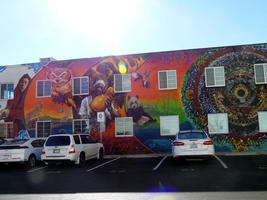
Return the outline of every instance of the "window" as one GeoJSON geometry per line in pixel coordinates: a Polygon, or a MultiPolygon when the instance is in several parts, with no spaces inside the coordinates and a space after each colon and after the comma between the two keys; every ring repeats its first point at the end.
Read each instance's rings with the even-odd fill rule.
{"type": "Polygon", "coordinates": [[[51,95],[51,81],[49,80],[38,80],[37,83],[37,97],[50,97],[51,95]]]}
{"type": "Polygon", "coordinates": [[[82,143],[83,144],[89,144],[90,142],[90,136],[88,135],[80,135],[82,143]]]}
{"type": "Polygon", "coordinates": [[[51,121],[37,121],[36,124],[36,137],[48,137],[50,135],[51,129],[51,121]]]}
{"type": "Polygon", "coordinates": [[[267,132],[267,122],[266,124],[267,118],[267,111],[260,111],[262,112],[258,112],[259,129],[260,132],[267,132]]]}
{"type": "Polygon", "coordinates": [[[1,85],[0,92],[1,90],[1,94],[0,98],[3,99],[13,99],[14,97],[14,84],[12,83],[2,83],[1,85]]]}
{"type": "Polygon", "coordinates": [[[130,92],[131,90],[131,74],[114,74],[114,83],[115,91],[116,93],[123,92],[130,92]]]}
{"type": "Polygon", "coordinates": [[[225,74],[223,65],[218,67],[206,67],[205,70],[205,77],[206,87],[216,87],[225,86],[225,74]]]}
{"type": "Polygon", "coordinates": [[[160,71],[158,72],[159,88],[160,90],[169,89],[177,89],[177,81],[176,70],[169,70],[167,71],[160,71]]]}
{"type": "Polygon", "coordinates": [[[228,117],[227,113],[216,113],[214,114],[208,114],[208,124],[209,134],[225,134],[229,133],[228,122],[228,117]]]}
{"type": "Polygon", "coordinates": [[[32,146],[38,148],[39,146],[39,148],[43,147],[45,140],[37,139],[38,140],[34,140],[31,144],[32,146]]]}
{"type": "Polygon", "coordinates": [[[48,138],[45,145],[48,146],[66,146],[70,145],[70,137],[68,136],[52,136],[48,138]]]}
{"type": "Polygon", "coordinates": [[[74,140],[75,144],[80,144],[80,140],[79,135],[73,135],[74,140]]]}
{"type": "Polygon", "coordinates": [[[160,116],[160,134],[161,136],[176,135],[179,131],[179,117],[178,115],[175,115],[171,116],[160,116]]]}
{"type": "Polygon", "coordinates": [[[14,137],[13,128],[13,123],[11,122],[8,122],[4,123],[0,123],[0,138],[12,138],[14,137]]]}
{"type": "Polygon", "coordinates": [[[133,136],[133,121],[132,117],[123,117],[119,118],[115,118],[115,135],[118,137],[129,136],[133,136]]]}
{"type": "Polygon", "coordinates": [[[89,128],[89,119],[74,119],[73,122],[73,133],[89,133],[90,129],[89,128]]]}
{"type": "Polygon", "coordinates": [[[264,63],[260,64],[255,64],[254,66],[255,80],[256,84],[266,84],[267,82],[267,63],[264,63]]]}
{"type": "Polygon", "coordinates": [[[89,93],[89,82],[88,77],[75,77],[77,78],[73,78],[73,95],[85,95],[89,93]]]}

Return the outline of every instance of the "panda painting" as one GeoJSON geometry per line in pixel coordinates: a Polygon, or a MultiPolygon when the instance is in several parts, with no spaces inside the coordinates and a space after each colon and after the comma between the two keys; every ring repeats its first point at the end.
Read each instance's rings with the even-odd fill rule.
{"type": "Polygon", "coordinates": [[[128,106],[127,113],[126,113],[128,117],[132,117],[133,118],[133,122],[138,125],[143,125],[149,122],[151,122],[155,121],[149,114],[144,111],[142,106],[140,104],[139,100],[139,96],[137,95],[135,96],[128,96],[128,106]]]}

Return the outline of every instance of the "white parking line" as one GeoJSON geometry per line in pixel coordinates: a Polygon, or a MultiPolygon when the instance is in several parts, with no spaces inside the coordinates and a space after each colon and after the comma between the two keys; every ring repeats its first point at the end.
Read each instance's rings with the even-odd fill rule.
{"type": "Polygon", "coordinates": [[[221,164],[226,170],[228,167],[218,156],[214,155],[214,156],[221,164]]]}
{"type": "Polygon", "coordinates": [[[108,161],[93,168],[87,170],[87,172],[89,172],[100,167],[112,162],[116,161],[117,160],[121,158],[119,157],[117,158],[116,158],[112,160],[108,161]]]}
{"type": "Polygon", "coordinates": [[[45,167],[41,167],[33,169],[27,171],[27,173],[31,173],[36,171],[41,170],[47,167],[48,166],[43,166],[45,167]]]}
{"type": "Polygon", "coordinates": [[[167,154],[166,156],[162,158],[160,162],[158,163],[156,167],[153,168],[154,171],[156,171],[163,162],[167,157],[167,154]]]}

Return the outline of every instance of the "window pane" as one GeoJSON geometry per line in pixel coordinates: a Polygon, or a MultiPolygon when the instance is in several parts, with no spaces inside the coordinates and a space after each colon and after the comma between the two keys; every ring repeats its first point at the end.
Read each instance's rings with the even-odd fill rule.
{"type": "Polygon", "coordinates": [[[81,79],[81,85],[82,85],[81,89],[81,93],[83,94],[88,93],[89,87],[88,82],[88,78],[84,78],[86,77],[82,78],[81,79]]]}
{"type": "Polygon", "coordinates": [[[123,82],[123,89],[121,90],[126,91],[131,91],[131,74],[125,74],[127,75],[122,75],[123,80],[122,84],[123,82]]]}
{"type": "Polygon", "coordinates": [[[7,86],[6,84],[2,84],[1,87],[1,99],[7,99],[5,97],[5,93],[7,86]]]}
{"type": "Polygon", "coordinates": [[[265,82],[264,75],[264,70],[263,65],[255,65],[255,69],[256,79],[256,83],[264,83],[265,82]]]}
{"type": "Polygon", "coordinates": [[[44,96],[51,96],[51,81],[45,81],[45,87],[44,96]]]}
{"type": "Polygon", "coordinates": [[[8,84],[8,99],[13,99],[14,97],[14,84],[8,84]]]}
{"type": "Polygon", "coordinates": [[[80,94],[80,79],[79,78],[75,78],[74,81],[74,96],[76,94],[80,94]]]}
{"type": "Polygon", "coordinates": [[[122,76],[119,74],[115,74],[115,91],[119,92],[122,91],[122,76]]]}
{"type": "Polygon", "coordinates": [[[167,73],[165,72],[159,72],[159,83],[160,89],[168,88],[167,87],[167,73]]]}
{"type": "Polygon", "coordinates": [[[179,118],[176,114],[175,116],[160,116],[160,134],[163,135],[176,135],[179,130],[179,118]]]}
{"type": "Polygon", "coordinates": [[[220,134],[220,133],[224,134],[229,133],[228,124],[228,118],[227,113],[218,113],[214,114],[208,114],[208,125],[209,133],[212,134],[220,134]]]}
{"type": "Polygon", "coordinates": [[[43,96],[43,81],[37,81],[37,96],[43,96]]]}
{"type": "Polygon", "coordinates": [[[208,68],[204,69],[206,70],[206,80],[207,86],[214,86],[215,84],[214,69],[212,68],[208,68]]]}
{"type": "Polygon", "coordinates": [[[267,132],[267,122],[266,124],[267,118],[267,112],[258,112],[259,129],[260,132],[267,132]]]}

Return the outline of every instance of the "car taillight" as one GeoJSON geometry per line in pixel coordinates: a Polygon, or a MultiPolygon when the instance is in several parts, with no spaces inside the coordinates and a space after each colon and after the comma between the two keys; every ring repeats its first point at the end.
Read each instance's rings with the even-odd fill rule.
{"type": "Polygon", "coordinates": [[[43,148],[42,150],[42,154],[45,154],[45,149],[43,148]]]}
{"type": "Polygon", "coordinates": [[[210,140],[208,141],[204,141],[203,144],[206,145],[212,145],[214,143],[210,140]]]}
{"type": "Polygon", "coordinates": [[[69,153],[75,153],[75,150],[74,145],[72,145],[69,151],[69,153]]]}
{"type": "Polygon", "coordinates": [[[184,143],[182,142],[173,142],[173,145],[176,146],[184,146],[184,143]]]}

